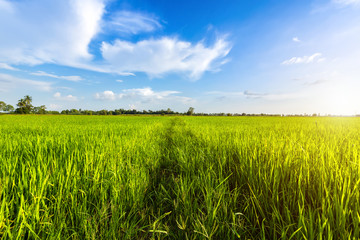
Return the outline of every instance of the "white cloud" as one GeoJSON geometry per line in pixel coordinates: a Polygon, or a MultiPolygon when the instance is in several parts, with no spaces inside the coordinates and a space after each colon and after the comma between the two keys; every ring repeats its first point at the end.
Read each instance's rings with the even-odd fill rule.
{"type": "MultiPolygon", "coordinates": [[[[103,18],[105,11],[105,4],[108,0],[43,0],[21,1],[0,0],[0,22],[5,23],[0,25],[0,62],[10,65],[14,64],[35,65],[47,63],[56,64],[97,71],[129,76],[135,74],[132,72],[143,72],[153,77],[172,72],[183,73],[196,80],[201,77],[204,72],[219,70],[219,66],[226,63],[226,57],[231,48],[230,43],[223,38],[219,39],[211,46],[205,46],[203,42],[193,43],[179,40],[175,38],[165,37],[156,40],[152,39],[145,40],[134,43],[129,41],[116,40],[112,42],[103,42],[101,50],[104,61],[93,61],[94,57],[89,51],[89,44],[99,32],[109,34],[111,30],[128,34],[137,34],[143,32],[150,32],[162,27],[159,21],[153,16],[137,12],[121,11],[111,15],[108,20],[103,18]]],[[[48,77],[52,77],[75,81],[80,79],[73,76],[57,76],[53,74],[47,74],[48,77]]],[[[46,73],[37,72],[37,75],[45,76],[46,73]]]]}
{"type": "Polygon", "coordinates": [[[116,82],[122,83],[124,81],[122,80],[116,80],[116,82]]]}
{"type": "Polygon", "coordinates": [[[60,76],[48,73],[42,71],[39,71],[31,73],[31,75],[40,76],[50,77],[53,78],[62,79],[70,81],[74,81],[75,82],[83,80],[80,76],[60,76]]]}
{"type": "Polygon", "coordinates": [[[49,63],[54,63],[66,65],[71,65],[91,59],[91,55],[88,51],[88,45],[99,30],[99,24],[104,11],[104,0],[54,0],[12,1],[0,0],[0,8],[12,9],[12,11],[1,12],[0,17],[0,21],[7,24],[0,24],[0,61],[8,63],[34,64],[49,63]]]}
{"type": "Polygon", "coordinates": [[[244,96],[246,96],[248,98],[263,98],[269,95],[266,93],[259,93],[246,90],[243,92],[244,96]]]}
{"type": "Polygon", "coordinates": [[[156,19],[156,18],[140,13],[128,11],[119,11],[112,15],[111,20],[105,24],[108,26],[110,26],[109,25],[117,31],[120,32],[130,34],[137,34],[141,32],[150,32],[156,30],[156,29],[161,27],[161,25],[156,19]]]}
{"type": "Polygon", "coordinates": [[[69,101],[77,101],[77,97],[72,95],[67,95],[67,97],[66,95],[64,99],[68,100],[69,101]]]}
{"type": "Polygon", "coordinates": [[[55,104],[51,104],[48,106],[48,110],[59,110],[63,107],[61,105],[55,104]]]}
{"type": "Polygon", "coordinates": [[[13,11],[12,5],[10,4],[11,3],[5,0],[0,0],[0,11],[3,11],[1,10],[9,12],[13,11]]]}
{"type": "Polygon", "coordinates": [[[105,91],[101,93],[97,93],[95,94],[95,98],[99,100],[114,100],[120,97],[118,96],[120,95],[117,95],[113,92],[108,90],[106,91],[105,91]]]}
{"type": "Polygon", "coordinates": [[[75,96],[71,95],[61,96],[63,95],[59,92],[57,92],[53,95],[55,99],[65,101],[76,101],[79,99],[75,96]]]}
{"type": "Polygon", "coordinates": [[[191,98],[179,96],[174,95],[182,92],[174,91],[156,91],[152,90],[149,86],[144,88],[125,89],[118,93],[113,93],[115,92],[109,90],[95,94],[95,99],[102,100],[118,100],[122,99],[133,100],[139,101],[143,103],[155,101],[170,100],[178,100],[183,102],[187,102],[191,100],[191,98]]]}
{"type": "Polygon", "coordinates": [[[344,5],[360,5],[360,0],[333,0],[334,3],[344,5]]]}
{"type": "Polygon", "coordinates": [[[48,82],[36,81],[27,79],[19,78],[6,74],[1,74],[0,72],[0,90],[3,91],[7,91],[11,89],[15,89],[20,87],[18,86],[21,86],[26,89],[29,88],[38,90],[43,91],[51,91],[52,89],[52,83],[48,82]]]}
{"type": "Polygon", "coordinates": [[[281,63],[284,65],[288,65],[297,64],[305,63],[320,62],[325,60],[325,58],[319,58],[323,55],[320,53],[316,53],[310,56],[296,57],[294,57],[281,63]]]}
{"type": "Polygon", "coordinates": [[[15,71],[19,71],[19,69],[13,67],[5,63],[0,63],[0,69],[3,69],[15,71]]]}
{"type": "Polygon", "coordinates": [[[153,77],[172,72],[183,72],[188,73],[189,77],[196,80],[200,78],[205,71],[211,71],[216,70],[221,63],[216,61],[227,56],[231,48],[230,43],[224,39],[219,39],[210,47],[206,47],[200,42],[194,45],[189,42],[181,41],[175,38],[170,38],[164,37],[157,40],[146,40],[135,43],[125,41],[117,40],[112,44],[103,42],[101,50],[104,58],[113,67],[113,71],[128,72],[144,72],[153,77]]]}
{"type": "Polygon", "coordinates": [[[142,97],[158,99],[163,99],[163,98],[171,95],[181,93],[177,91],[161,91],[157,92],[153,91],[150,87],[145,87],[147,88],[128,89],[122,91],[124,92],[121,95],[120,93],[121,98],[128,97],[142,97]]]}
{"type": "Polygon", "coordinates": [[[291,39],[295,42],[301,42],[301,41],[298,37],[294,37],[291,39]]]}
{"type": "Polygon", "coordinates": [[[228,97],[233,98],[238,98],[255,99],[276,100],[282,100],[291,99],[299,97],[299,93],[268,93],[254,92],[246,90],[244,91],[233,92],[215,91],[207,92],[207,94],[217,96],[217,99],[223,100],[223,99],[228,97]]]}
{"type": "Polygon", "coordinates": [[[231,92],[217,91],[208,91],[210,92],[206,92],[206,94],[213,95],[219,95],[234,96],[243,96],[244,94],[244,92],[240,91],[236,92],[235,90],[235,92],[231,92]]]}
{"type": "Polygon", "coordinates": [[[323,79],[319,79],[319,80],[304,82],[303,81],[303,85],[308,86],[313,86],[321,84],[328,82],[328,81],[323,79]]]}
{"type": "Polygon", "coordinates": [[[60,86],[58,87],[56,87],[56,89],[60,89],[70,91],[71,90],[75,90],[73,88],[60,86]]]}

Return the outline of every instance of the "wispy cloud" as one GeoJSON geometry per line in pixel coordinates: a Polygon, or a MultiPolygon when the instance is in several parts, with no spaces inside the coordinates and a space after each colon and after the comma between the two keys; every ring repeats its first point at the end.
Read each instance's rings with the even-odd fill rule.
{"type": "Polygon", "coordinates": [[[53,74],[47,73],[42,71],[39,71],[31,73],[31,75],[40,76],[49,77],[59,79],[68,80],[66,81],[71,81],[75,82],[83,80],[80,76],[60,76],[53,74]]]}
{"type": "Polygon", "coordinates": [[[294,37],[291,39],[295,42],[301,42],[301,41],[298,37],[294,37]]]}
{"type": "Polygon", "coordinates": [[[73,88],[67,87],[59,86],[55,88],[58,89],[69,91],[74,90],[73,88]]]}
{"type": "Polygon", "coordinates": [[[302,83],[306,86],[313,86],[325,83],[328,81],[326,80],[320,79],[318,80],[306,82],[302,83]]]}
{"type": "Polygon", "coordinates": [[[3,69],[15,71],[19,71],[19,69],[13,67],[8,64],[4,63],[0,63],[0,69],[3,69]]]}
{"type": "Polygon", "coordinates": [[[75,96],[71,95],[61,96],[63,95],[59,92],[57,92],[53,95],[56,100],[69,101],[76,101],[79,99],[75,96]]]}
{"type": "Polygon", "coordinates": [[[360,5],[360,0],[333,0],[334,3],[342,5],[360,5]]]}
{"type": "Polygon", "coordinates": [[[283,61],[282,64],[284,65],[301,64],[305,64],[315,62],[320,62],[324,60],[325,60],[325,58],[321,58],[322,54],[320,53],[316,53],[310,56],[296,57],[294,57],[288,60],[283,61]]]}
{"type": "Polygon", "coordinates": [[[208,92],[206,93],[210,95],[214,95],[218,96],[217,99],[219,99],[223,100],[223,99],[228,97],[237,98],[241,97],[247,99],[255,99],[276,100],[284,100],[293,98],[297,97],[297,94],[293,93],[268,93],[254,92],[246,90],[244,91],[233,92],[215,91],[208,92]]]}
{"type": "Polygon", "coordinates": [[[88,50],[88,46],[93,37],[100,31],[100,22],[105,9],[105,0],[55,0],[49,1],[45,0],[29,1],[14,1],[0,0],[0,9],[8,8],[8,11],[1,11],[0,16],[0,22],[5,23],[0,25],[0,61],[9,64],[17,63],[35,65],[33,64],[53,63],[72,66],[77,63],[91,60],[92,56],[88,50]]]}
{"type": "Polygon", "coordinates": [[[124,81],[122,80],[118,80],[120,79],[116,80],[116,82],[122,83],[124,81]]]}
{"type": "Polygon", "coordinates": [[[158,99],[162,99],[165,97],[175,94],[179,94],[181,92],[175,91],[160,91],[156,92],[151,89],[150,87],[145,87],[147,88],[141,88],[127,89],[123,90],[123,93],[119,95],[122,97],[139,97],[137,96],[144,97],[158,99]]]}
{"type": "Polygon", "coordinates": [[[190,98],[175,95],[180,93],[182,92],[174,91],[155,91],[151,89],[153,88],[147,87],[144,88],[125,89],[118,93],[113,93],[115,92],[109,90],[95,94],[95,99],[102,100],[111,100],[109,101],[124,99],[130,99],[142,102],[150,102],[160,100],[158,101],[164,100],[175,99],[183,101],[188,101],[192,99],[190,98]]]}
{"type": "Polygon", "coordinates": [[[51,104],[47,107],[49,111],[50,110],[60,110],[62,107],[62,105],[55,104],[51,104]]]}
{"type": "Polygon", "coordinates": [[[263,98],[269,95],[270,94],[265,93],[261,93],[253,92],[246,90],[243,92],[244,96],[246,96],[248,98],[263,98]]]}
{"type": "Polygon", "coordinates": [[[162,27],[161,26],[161,25],[155,17],[142,13],[137,12],[125,11],[119,11],[112,15],[110,21],[105,23],[108,26],[110,26],[116,30],[116,31],[129,34],[137,34],[143,32],[150,32],[155,30],[162,27]]]}
{"type": "Polygon", "coordinates": [[[108,90],[105,91],[100,93],[96,93],[95,95],[95,99],[102,100],[114,100],[122,98],[120,94],[116,94],[112,91],[108,90]]]}
{"type": "Polygon", "coordinates": [[[194,45],[189,42],[182,41],[175,38],[170,38],[164,37],[157,40],[146,40],[135,43],[125,41],[117,40],[112,44],[103,42],[102,47],[102,54],[105,59],[116,71],[125,72],[144,72],[153,77],[158,77],[164,74],[174,72],[186,72],[190,78],[196,80],[200,78],[204,72],[209,71],[216,70],[221,63],[217,60],[224,60],[231,48],[231,44],[224,38],[218,39],[213,46],[207,47],[201,42],[194,45]]]}
{"type": "Polygon", "coordinates": [[[0,0],[0,10],[6,11],[9,12],[13,11],[13,7],[12,7],[11,3],[6,0],[0,0]]]}
{"type": "Polygon", "coordinates": [[[329,82],[329,80],[321,79],[317,79],[317,77],[309,76],[305,76],[302,78],[293,78],[292,80],[297,82],[305,86],[313,86],[323,84],[327,82],[329,82]]]}
{"type": "MultiPolygon", "coordinates": [[[[217,71],[221,65],[226,63],[226,57],[231,48],[231,44],[223,37],[219,38],[212,46],[205,46],[204,41],[193,43],[166,36],[156,39],[149,39],[137,42],[125,41],[119,39],[112,42],[103,42],[100,50],[104,61],[93,61],[95,57],[90,52],[89,44],[98,33],[111,34],[122,32],[126,34],[138,34],[144,32],[151,32],[162,27],[158,19],[152,15],[138,12],[124,11],[117,12],[106,19],[104,17],[107,0],[58,0],[16,1],[0,0],[0,21],[7,24],[0,24],[0,53],[0,61],[9,65],[13,64],[36,65],[47,63],[62,65],[108,73],[116,73],[120,75],[132,75],[136,72],[143,72],[152,77],[158,77],[168,73],[177,73],[184,74],[195,80],[200,78],[205,71],[217,71]]],[[[44,76],[73,81],[79,81],[80,77],[72,76],[60,76],[37,71],[36,76],[44,76]]]]}
{"type": "Polygon", "coordinates": [[[19,78],[6,74],[0,74],[0,90],[5,91],[7,91],[11,89],[15,89],[21,86],[24,88],[29,88],[38,90],[43,91],[51,91],[52,89],[52,83],[49,82],[37,81],[27,79],[19,78]]]}
{"type": "Polygon", "coordinates": [[[223,91],[208,91],[210,92],[206,92],[206,94],[211,95],[219,95],[234,96],[244,96],[244,92],[242,91],[227,92],[223,91]]]}

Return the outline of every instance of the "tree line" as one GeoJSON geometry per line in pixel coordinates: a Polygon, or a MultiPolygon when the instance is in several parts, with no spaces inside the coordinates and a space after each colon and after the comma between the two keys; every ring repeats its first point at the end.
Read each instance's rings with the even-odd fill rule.
{"type": "Polygon", "coordinates": [[[23,98],[19,100],[18,99],[17,107],[19,107],[15,109],[13,106],[2,101],[0,101],[0,111],[7,112],[7,113],[24,114],[28,114],[32,113],[39,114],[45,114],[53,111],[46,111],[46,109],[45,105],[42,105],[38,107],[34,107],[32,104],[32,97],[28,95],[27,95],[23,98]]]}
{"type": "Polygon", "coordinates": [[[158,111],[147,110],[137,111],[139,110],[131,109],[127,110],[122,108],[113,110],[102,110],[96,111],[92,110],[72,109],[68,109],[60,111],[62,112],[56,111],[50,111],[46,110],[46,105],[36,106],[38,107],[32,105],[32,96],[27,95],[18,101],[16,110],[13,106],[2,101],[0,101],[0,110],[7,113],[20,114],[53,114],[76,115],[111,115],[134,114],[145,114],[164,115],[168,114],[173,115],[194,115],[194,108],[190,107],[188,111],[184,113],[177,112],[173,111],[169,108],[166,110],[156,110],[158,111]]]}
{"type": "MultiPolygon", "coordinates": [[[[51,114],[74,115],[122,115],[127,114],[138,115],[143,114],[152,115],[184,115],[207,116],[282,116],[305,117],[313,117],[320,116],[320,114],[295,114],[291,115],[277,114],[268,114],[262,113],[258,114],[236,113],[195,113],[194,108],[190,107],[187,112],[177,112],[170,109],[153,111],[151,110],[143,110],[139,111],[134,109],[127,110],[122,108],[113,110],[105,110],[105,109],[97,111],[92,110],[72,109],[68,109],[60,111],[52,111],[46,110],[46,105],[36,106],[32,106],[32,96],[27,95],[18,101],[16,110],[13,106],[2,101],[0,101],[0,111],[11,114],[51,114]]],[[[326,115],[329,116],[336,116],[334,115],[326,115]]],[[[360,114],[355,116],[360,117],[360,114]]]]}

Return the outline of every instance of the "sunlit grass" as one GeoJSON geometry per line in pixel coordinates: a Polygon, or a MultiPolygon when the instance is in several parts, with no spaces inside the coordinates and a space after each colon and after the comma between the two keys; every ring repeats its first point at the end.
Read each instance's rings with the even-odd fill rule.
{"type": "Polygon", "coordinates": [[[134,117],[104,116],[9,116],[1,115],[0,121],[0,238],[65,239],[222,239],[348,239],[359,239],[359,197],[360,171],[359,164],[360,142],[360,120],[356,118],[292,118],[270,117],[134,117]]]}

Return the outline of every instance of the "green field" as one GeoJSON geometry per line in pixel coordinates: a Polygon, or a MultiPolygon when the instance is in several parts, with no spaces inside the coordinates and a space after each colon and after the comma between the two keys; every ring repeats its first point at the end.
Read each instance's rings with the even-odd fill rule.
{"type": "Polygon", "coordinates": [[[358,239],[360,235],[360,158],[360,119],[356,118],[231,117],[96,116],[35,116],[0,115],[0,239],[267,239],[358,239]]]}

